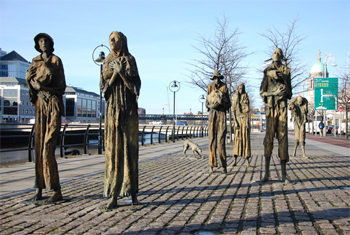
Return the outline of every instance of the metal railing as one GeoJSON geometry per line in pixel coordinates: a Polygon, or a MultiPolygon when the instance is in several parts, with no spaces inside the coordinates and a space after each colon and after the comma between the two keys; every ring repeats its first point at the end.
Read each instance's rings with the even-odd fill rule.
{"type": "Polygon", "coordinates": [[[174,131],[173,126],[168,125],[166,126],[161,125],[157,126],[148,126],[146,125],[140,128],[139,135],[139,145],[144,146],[147,144],[154,144],[155,142],[159,143],[164,142],[169,142],[174,132],[175,139],[177,140],[181,139],[182,140],[190,138],[201,137],[208,136],[208,126],[177,126],[174,131]]]}
{"type": "MultiPolygon", "coordinates": [[[[60,157],[66,157],[67,149],[74,146],[83,146],[84,154],[89,154],[89,146],[97,143],[90,142],[92,136],[98,136],[93,139],[97,140],[99,135],[99,125],[93,125],[89,124],[85,125],[74,124],[66,124],[61,126],[59,141],[57,147],[60,148],[60,157]],[[67,138],[73,137],[75,143],[68,143],[67,138]],[[82,137],[83,140],[79,142],[79,138],[75,138],[74,137],[82,137]]],[[[34,151],[35,147],[35,124],[1,124],[1,138],[28,138],[27,148],[22,148],[0,149],[0,153],[5,152],[28,151],[28,161],[30,162],[34,161],[35,157],[34,151]],[[5,131],[10,132],[15,130],[22,131],[22,133],[29,133],[27,134],[3,134],[5,131]]],[[[172,126],[148,126],[139,126],[139,144],[143,146],[150,144],[165,142],[169,142],[173,132],[172,126]]],[[[191,138],[208,136],[208,126],[178,126],[175,130],[175,140],[181,140],[191,138]]],[[[103,151],[105,150],[104,141],[104,128],[102,128],[102,143],[103,151]]]]}

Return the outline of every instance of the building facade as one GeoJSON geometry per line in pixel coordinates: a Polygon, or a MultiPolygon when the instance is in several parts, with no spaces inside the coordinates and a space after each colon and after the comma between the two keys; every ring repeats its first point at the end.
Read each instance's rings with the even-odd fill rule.
{"type": "Polygon", "coordinates": [[[25,59],[15,51],[8,53],[0,49],[0,114],[1,112],[0,118],[1,122],[3,120],[11,122],[26,122],[35,117],[34,106],[31,106],[29,98],[29,90],[26,83],[25,78],[25,73],[31,63],[25,59]]]}
{"type": "MultiPolygon", "coordinates": [[[[87,91],[77,87],[67,86],[65,94],[65,100],[66,122],[92,123],[99,122],[100,104],[100,97],[97,93],[87,91]]],[[[102,118],[104,119],[105,106],[107,104],[102,96],[102,118]]]]}

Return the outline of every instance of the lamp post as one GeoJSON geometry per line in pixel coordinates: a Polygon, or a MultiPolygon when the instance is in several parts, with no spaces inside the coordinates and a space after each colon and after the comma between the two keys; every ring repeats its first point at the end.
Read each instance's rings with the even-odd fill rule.
{"type": "Polygon", "coordinates": [[[173,112],[173,133],[172,137],[174,143],[175,141],[175,121],[176,123],[175,114],[175,94],[178,90],[179,92],[180,87],[180,83],[177,81],[175,80],[169,83],[169,87],[170,91],[172,91],[174,93],[174,97],[173,112]]]}
{"type": "MultiPolygon", "coordinates": [[[[100,98],[99,117],[99,125],[98,142],[98,154],[102,154],[102,138],[103,140],[102,131],[102,92],[100,89],[100,93],[99,100],[100,98]]],[[[102,44],[101,44],[94,49],[92,53],[92,59],[95,64],[99,66],[100,66],[100,74],[101,78],[103,75],[102,71],[103,67],[103,62],[105,58],[105,54],[102,50],[99,54],[99,57],[96,59],[94,59],[94,54],[97,48],[102,47],[102,48],[104,47],[108,49],[110,51],[108,47],[102,44]]]]}
{"type": "MultiPolygon", "coordinates": [[[[328,56],[326,51],[325,55],[324,70],[323,77],[326,78],[327,76],[327,62],[329,62],[333,61],[333,62],[332,66],[335,67],[337,66],[335,57],[331,54],[328,54],[328,56]]],[[[335,114],[335,110],[334,113],[334,136],[336,136],[335,125],[336,125],[335,114]]],[[[324,110],[324,115],[323,119],[325,123],[326,120],[326,113],[324,110]]],[[[326,134],[326,130],[324,127],[323,129],[323,134],[324,138],[326,134]]],[[[339,128],[337,129],[340,129],[340,124],[339,122],[339,128]]]]}
{"type": "MultiPolygon", "coordinates": [[[[203,124],[204,120],[203,115],[203,107],[204,103],[206,100],[204,93],[203,95],[200,95],[198,99],[200,103],[201,101],[202,105],[202,134],[203,132],[203,124]]],[[[203,133],[202,136],[203,138],[203,133]]]]}

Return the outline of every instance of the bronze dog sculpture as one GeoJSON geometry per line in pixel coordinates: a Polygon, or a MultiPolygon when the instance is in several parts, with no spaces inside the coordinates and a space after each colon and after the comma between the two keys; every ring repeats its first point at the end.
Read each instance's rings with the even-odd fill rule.
{"type": "Polygon", "coordinates": [[[187,157],[186,152],[190,147],[192,149],[193,157],[197,157],[195,155],[195,152],[201,157],[203,158],[201,154],[199,154],[203,152],[202,151],[197,144],[196,144],[189,140],[186,140],[183,145],[183,151],[184,157],[187,157]]]}

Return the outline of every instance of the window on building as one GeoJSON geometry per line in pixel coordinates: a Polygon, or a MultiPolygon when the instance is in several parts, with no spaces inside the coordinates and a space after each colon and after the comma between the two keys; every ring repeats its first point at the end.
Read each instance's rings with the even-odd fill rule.
{"type": "Polygon", "coordinates": [[[8,77],[8,65],[6,64],[1,64],[0,67],[0,77],[8,77]]]}
{"type": "Polygon", "coordinates": [[[17,107],[4,107],[4,114],[11,115],[17,115],[17,107]]]}
{"type": "Polygon", "coordinates": [[[29,66],[25,65],[20,65],[20,72],[19,77],[24,79],[25,77],[26,70],[27,70],[29,66]]]}
{"type": "Polygon", "coordinates": [[[17,91],[19,90],[15,89],[4,89],[4,97],[17,97],[17,91]]]}
{"type": "Polygon", "coordinates": [[[66,98],[66,115],[69,116],[74,116],[75,103],[75,99],[73,98],[66,98]]]}
{"type": "Polygon", "coordinates": [[[87,116],[90,117],[91,117],[92,113],[92,109],[91,104],[92,104],[91,100],[87,100],[87,116]]]}
{"type": "Polygon", "coordinates": [[[82,101],[79,97],[77,100],[77,116],[81,117],[82,115],[82,101]]]}
{"type": "Polygon", "coordinates": [[[88,100],[84,99],[83,98],[82,103],[83,117],[86,117],[87,115],[87,101],[88,100]]]}
{"type": "Polygon", "coordinates": [[[96,107],[97,102],[96,101],[92,101],[92,117],[96,117],[96,115],[97,105],[96,107]]]}
{"type": "Polygon", "coordinates": [[[4,106],[16,106],[16,107],[18,106],[17,99],[18,98],[4,98],[4,106]]]}

